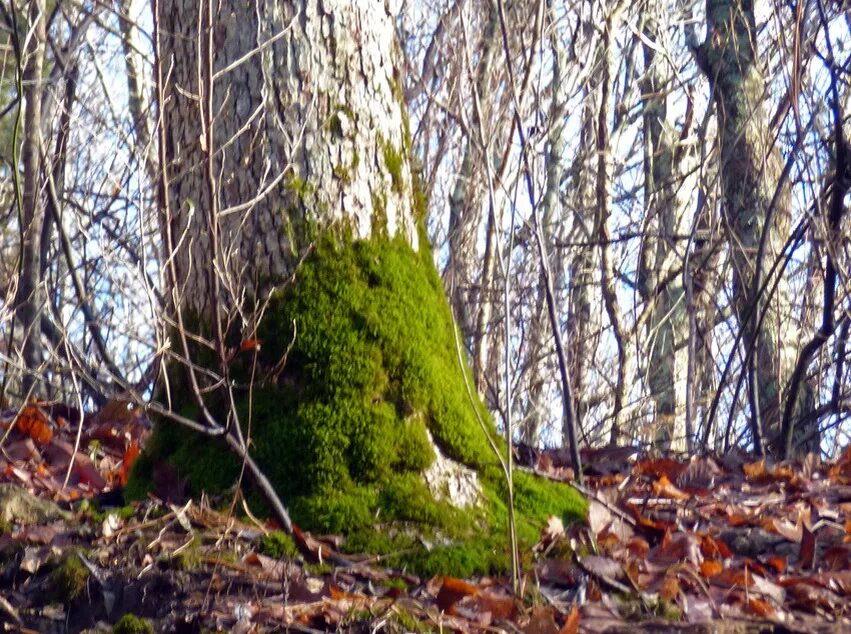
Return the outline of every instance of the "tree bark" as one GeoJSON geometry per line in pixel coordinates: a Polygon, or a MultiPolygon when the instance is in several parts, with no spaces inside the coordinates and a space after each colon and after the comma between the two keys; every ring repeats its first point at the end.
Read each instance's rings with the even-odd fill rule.
{"type": "Polygon", "coordinates": [[[36,374],[42,363],[43,350],[41,345],[40,318],[45,299],[44,290],[40,285],[41,257],[40,239],[44,222],[44,209],[41,193],[41,157],[40,153],[43,89],[42,81],[46,42],[46,17],[44,0],[34,0],[30,3],[28,19],[31,36],[27,38],[22,63],[26,105],[24,120],[24,136],[21,159],[24,173],[23,180],[21,223],[22,236],[20,274],[16,300],[17,316],[21,329],[24,372],[22,379],[22,397],[37,396],[39,392],[36,382],[36,374]]]}
{"type": "Polygon", "coordinates": [[[217,3],[210,24],[205,4],[191,0],[164,0],[158,9],[162,67],[167,78],[162,88],[170,208],[169,229],[173,243],[189,245],[174,252],[176,300],[192,312],[222,318],[229,297],[257,297],[269,282],[285,279],[319,227],[335,226],[357,238],[369,238],[376,232],[403,236],[416,249],[418,239],[412,205],[413,195],[393,16],[382,2],[352,4],[339,0],[252,4],[236,0],[217,3]],[[205,99],[209,101],[210,129],[201,127],[205,99]],[[214,291],[214,276],[220,276],[219,298],[214,291]]]}
{"type": "MultiPolygon", "coordinates": [[[[712,86],[719,125],[724,226],[727,233],[733,269],[734,299],[746,349],[754,349],[752,425],[761,425],[768,450],[779,454],[782,392],[793,369],[799,335],[792,326],[790,289],[782,267],[778,267],[777,279],[770,279],[765,294],[759,293],[767,272],[781,255],[785,237],[789,235],[791,204],[789,186],[782,179],[782,159],[774,141],[774,132],[769,128],[757,46],[757,33],[753,3],[747,0],[707,0],[706,9],[708,28],[706,40],[699,50],[699,60],[712,86]],[[776,292],[771,292],[776,280],[776,292]]],[[[799,431],[802,438],[811,438],[797,450],[805,452],[819,447],[819,435],[811,426],[799,431]]],[[[796,408],[798,416],[812,409],[815,400],[809,385],[796,408]]]]}
{"type": "Polygon", "coordinates": [[[640,259],[638,290],[651,315],[647,325],[648,347],[646,375],[650,393],[656,404],[654,444],[658,449],[683,451],[690,447],[691,438],[686,429],[684,386],[686,358],[684,346],[687,325],[682,277],[676,270],[682,259],[677,253],[675,236],[679,234],[684,214],[676,195],[676,179],[679,171],[675,159],[677,140],[668,122],[667,99],[670,77],[664,69],[666,62],[657,56],[655,48],[659,46],[662,32],[659,21],[664,14],[660,2],[650,1],[643,14],[643,32],[647,39],[643,46],[644,52],[645,73],[641,83],[643,97],[646,234],[642,242],[642,253],[646,255],[640,259]]]}

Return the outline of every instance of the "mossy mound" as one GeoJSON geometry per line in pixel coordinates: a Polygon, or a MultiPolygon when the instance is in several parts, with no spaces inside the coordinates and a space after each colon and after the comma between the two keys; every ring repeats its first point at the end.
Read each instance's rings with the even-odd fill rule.
{"type": "Polygon", "coordinates": [[[154,634],[154,629],[152,624],[147,620],[132,614],[125,614],[112,628],[113,634],[154,634]]]}
{"type": "MultiPolygon", "coordinates": [[[[253,455],[279,492],[297,523],[309,529],[347,534],[350,549],[378,553],[408,551],[419,538],[435,542],[429,554],[408,554],[403,560],[424,571],[483,572],[504,569],[506,533],[502,474],[473,408],[477,408],[491,435],[497,436],[486,411],[478,400],[471,404],[458,360],[451,314],[428,249],[415,252],[403,240],[382,238],[354,242],[325,238],[298,270],[295,283],[281,290],[271,302],[258,335],[262,343],[250,412],[253,455]],[[427,429],[443,454],[479,472],[485,500],[478,509],[461,511],[434,498],[420,474],[435,458],[427,429]],[[293,345],[282,371],[279,364],[292,340],[293,345]],[[459,560],[458,540],[470,542],[459,560]]],[[[224,453],[219,443],[197,437],[175,424],[159,423],[134,473],[130,489],[147,488],[154,463],[168,459],[195,490],[221,491],[233,485],[239,471],[238,461],[224,453]]],[[[581,515],[584,504],[565,486],[539,482],[518,474],[517,485],[522,537],[535,539],[548,514],[581,515]]],[[[233,373],[247,384],[251,368],[251,353],[243,353],[232,365],[233,373]]],[[[240,392],[240,417],[247,432],[249,421],[248,388],[240,392]]],[[[189,403],[183,414],[195,415],[189,403]]]]}

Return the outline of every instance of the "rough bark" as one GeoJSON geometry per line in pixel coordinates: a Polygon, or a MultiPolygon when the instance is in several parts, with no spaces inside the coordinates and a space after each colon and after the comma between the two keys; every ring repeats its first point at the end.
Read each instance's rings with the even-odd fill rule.
{"type": "Polygon", "coordinates": [[[21,159],[23,167],[22,209],[20,218],[22,236],[20,273],[16,301],[16,316],[20,324],[22,336],[22,358],[25,368],[21,386],[23,395],[38,394],[35,375],[41,365],[43,354],[39,324],[44,302],[44,291],[40,284],[41,256],[40,240],[44,216],[44,209],[41,194],[41,160],[40,156],[43,86],[42,80],[46,42],[46,17],[44,0],[34,0],[30,3],[28,19],[31,36],[27,38],[22,63],[26,105],[24,120],[24,136],[21,159]]]}
{"type": "Polygon", "coordinates": [[[165,75],[162,112],[169,165],[170,233],[175,244],[191,245],[175,251],[177,297],[186,308],[207,315],[212,310],[214,272],[233,297],[262,290],[262,281],[287,277],[296,259],[309,244],[313,227],[338,225],[358,238],[368,238],[376,230],[403,236],[416,248],[418,237],[411,205],[413,190],[406,145],[401,82],[394,59],[394,18],[384,2],[352,3],[336,0],[254,4],[231,0],[214,5],[211,53],[205,45],[206,5],[190,0],[166,0],[159,5],[161,62],[165,75]],[[212,130],[199,129],[205,99],[211,99],[212,130]],[[212,151],[211,169],[204,168],[212,151]]]}
{"type": "MultiPolygon", "coordinates": [[[[746,349],[753,349],[753,424],[761,424],[768,449],[779,453],[779,428],[782,411],[783,390],[791,373],[796,355],[798,335],[793,326],[790,288],[782,267],[778,267],[777,279],[767,280],[767,293],[760,293],[768,272],[781,254],[784,242],[789,233],[791,203],[788,183],[782,181],[782,160],[768,122],[757,44],[757,34],[753,3],[748,0],[707,0],[706,11],[708,26],[707,38],[699,51],[699,60],[712,86],[719,128],[724,227],[727,233],[733,270],[734,301],[746,349]]],[[[817,448],[819,444],[817,429],[799,429],[801,436],[811,438],[799,451],[817,448]]],[[[799,416],[813,407],[812,388],[808,387],[796,409],[799,416]]]]}

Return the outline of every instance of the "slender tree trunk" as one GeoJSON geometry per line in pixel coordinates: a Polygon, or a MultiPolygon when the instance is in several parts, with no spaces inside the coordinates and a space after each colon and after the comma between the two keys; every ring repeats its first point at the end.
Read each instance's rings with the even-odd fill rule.
{"type": "MultiPolygon", "coordinates": [[[[707,38],[699,51],[699,61],[712,85],[720,133],[721,177],[724,198],[723,211],[733,269],[734,299],[746,349],[754,349],[754,401],[751,413],[754,425],[761,425],[768,449],[775,453],[782,450],[778,443],[784,389],[794,364],[799,333],[794,328],[789,284],[782,267],[778,267],[780,279],[769,279],[766,295],[759,292],[770,269],[779,257],[789,231],[791,204],[788,183],[781,182],[782,160],[774,141],[774,131],[769,128],[764,96],[764,85],[757,48],[757,36],[753,3],[743,0],[707,0],[706,11],[708,26],[707,38]],[[770,294],[776,281],[776,292],[770,294]]],[[[796,410],[799,415],[813,408],[812,386],[807,387],[796,410]]],[[[817,448],[819,444],[818,432],[811,427],[798,430],[802,436],[812,438],[801,450],[817,448]]]]}
{"type": "Polygon", "coordinates": [[[570,265],[570,309],[568,323],[568,336],[573,356],[571,366],[571,378],[574,389],[577,428],[581,429],[587,410],[586,387],[596,348],[594,336],[600,327],[598,314],[593,311],[592,294],[595,288],[594,272],[599,268],[598,258],[599,250],[595,243],[594,219],[588,211],[594,209],[595,201],[594,183],[596,140],[593,105],[587,104],[583,113],[580,150],[573,167],[577,185],[574,192],[576,212],[574,217],[572,234],[578,242],[588,244],[575,248],[570,265]]]}
{"type": "Polygon", "coordinates": [[[23,78],[26,106],[24,120],[24,139],[21,159],[24,173],[23,181],[21,225],[22,237],[20,274],[16,302],[18,308],[17,313],[22,335],[22,356],[26,371],[23,376],[22,385],[23,396],[38,393],[35,375],[42,363],[43,348],[41,344],[40,319],[45,299],[44,290],[40,285],[41,259],[40,238],[44,221],[44,210],[41,192],[41,160],[40,156],[44,61],[46,41],[46,20],[44,0],[32,0],[29,4],[28,22],[31,35],[26,40],[23,63],[23,78]]]}
{"type": "Polygon", "coordinates": [[[677,166],[675,160],[677,138],[669,124],[667,114],[667,94],[669,79],[664,67],[667,62],[658,56],[655,49],[661,40],[659,19],[663,15],[661,3],[650,0],[643,13],[644,53],[645,73],[642,81],[645,185],[646,233],[642,241],[642,249],[646,256],[641,258],[638,289],[651,314],[647,324],[647,344],[650,352],[645,356],[648,386],[656,405],[656,412],[654,444],[661,449],[684,450],[688,447],[685,420],[684,396],[686,351],[683,345],[687,325],[682,277],[678,270],[681,260],[677,252],[676,236],[682,223],[683,213],[676,195],[677,166]]]}
{"type": "Polygon", "coordinates": [[[614,15],[608,14],[605,21],[601,46],[601,68],[600,91],[596,125],[597,130],[596,215],[595,234],[601,245],[600,269],[601,277],[601,289],[605,307],[613,332],[617,351],[615,388],[610,437],[610,442],[616,445],[623,429],[625,403],[628,389],[627,378],[630,362],[630,353],[627,348],[626,334],[622,325],[619,302],[617,296],[611,248],[611,238],[608,224],[611,214],[611,194],[613,171],[613,161],[610,140],[610,102],[612,85],[613,49],[613,29],[614,15]]]}
{"type": "MultiPolygon", "coordinates": [[[[491,157],[479,156],[482,148],[477,149],[473,139],[466,139],[462,159],[449,200],[448,261],[444,276],[448,279],[450,299],[454,312],[471,347],[474,380],[481,393],[485,393],[484,384],[488,356],[493,343],[488,333],[493,310],[491,292],[493,288],[496,250],[493,210],[486,216],[486,244],[483,267],[478,260],[476,243],[481,217],[482,201],[476,190],[481,184],[475,182],[476,173],[482,173],[476,163],[480,160],[491,160],[491,157]],[[473,293],[470,287],[476,270],[481,269],[477,293],[473,293]]],[[[485,2],[486,18],[481,55],[476,68],[475,90],[480,99],[489,94],[494,57],[499,48],[497,11],[491,2],[485,2]]],[[[479,112],[474,108],[472,112],[474,129],[488,125],[487,121],[479,119],[479,112]]],[[[491,111],[486,101],[482,100],[482,118],[491,111]]]]}

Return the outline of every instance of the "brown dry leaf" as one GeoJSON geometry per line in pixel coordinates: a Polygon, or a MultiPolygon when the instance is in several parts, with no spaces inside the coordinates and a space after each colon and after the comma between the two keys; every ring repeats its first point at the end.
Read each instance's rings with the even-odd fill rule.
{"type": "Polygon", "coordinates": [[[133,439],[125,450],[122,458],[120,474],[120,483],[122,487],[126,486],[132,466],[135,461],[140,455],[140,449],[137,441],[133,439]]]}
{"type": "Polygon", "coordinates": [[[435,600],[438,607],[443,611],[451,614],[453,608],[459,601],[468,596],[475,596],[479,591],[478,587],[463,580],[452,577],[444,577],[435,600]]]}
{"type": "Polygon", "coordinates": [[[705,557],[711,559],[727,559],[732,558],[733,554],[725,542],[712,535],[705,533],[699,534],[701,554],[705,557]]]}
{"type": "Polygon", "coordinates": [[[650,545],[645,539],[636,536],[632,538],[627,542],[626,547],[631,556],[634,558],[642,559],[646,557],[650,549],[650,545]]]}
{"type": "Polygon", "coordinates": [[[773,518],[769,517],[762,520],[762,526],[767,530],[783,537],[787,540],[796,543],[801,543],[803,528],[800,515],[796,524],[795,524],[784,518],[773,518]]]}
{"type": "Polygon", "coordinates": [[[22,409],[16,420],[16,428],[23,434],[30,437],[40,446],[48,445],[53,440],[53,432],[46,415],[39,406],[32,404],[22,409]]]}
{"type": "Polygon", "coordinates": [[[559,629],[555,620],[554,609],[542,606],[538,606],[533,609],[528,623],[522,629],[523,634],[559,634],[559,629]]]}
{"type": "Polygon", "coordinates": [[[751,613],[762,618],[774,618],[775,614],[775,611],[771,604],[764,600],[757,597],[749,597],[746,606],[746,610],[751,613]]]}
{"type": "Polygon", "coordinates": [[[93,416],[91,421],[92,425],[96,427],[108,423],[127,423],[133,421],[141,415],[141,408],[133,404],[126,400],[118,399],[112,399],[102,409],[93,416]]]}
{"type": "Polygon", "coordinates": [[[565,623],[559,631],[559,634],[579,634],[580,618],[580,613],[576,604],[574,603],[565,621],[565,623]]]}
{"type": "Polygon", "coordinates": [[[670,481],[675,481],[687,468],[688,466],[679,461],[668,458],[656,458],[654,459],[643,459],[636,462],[633,471],[637,475],[641,475],[654,476],[660,479],[663,475],[670,481]]]}
{"type": "Polygon", "coordinates": [[[821,557],[821,567],[831,571],[842,571],[851,570],[851,546],[845,545],[836,545],[825,550],[821,557]]]}
{"type": "Polygon", "coordinates": [[[652,485],[653,491],[656,495],[682,501],[690,499],[691,495],[680,490],[670,481],[667,475],[663,474],[652,485]]]}
{"type": "Polygon", "coordinates": [[[666,600],[673,601],[678,597],[681,591],[679,582],[676,576],[670,574],[665,576],[659,589],[659,596],[666,600]]]}
{"type": "Polygon", "coordinates": [[[723,570],[723,563],[717,560],[705,560],[700,564],[699,568],[702,575],[707,578],[720,574],[723,570]]]}
{"type": "Polygon", "coordinates": [[[767,473],[765,461],[765,457],[755,462],[742,465],[743,471],[748,479],[753,480],[759,480],[767,477],[767,473]]]}
{"type": "Polygon", "coordinates": [[[765,563],[772,567],[777,573],[782,573],[786,568],[787,563],[786,558],[780,555],[772,555],[765,558],[765,563]]]}
{"type": "Polygon", "coordinates": [[[693,457],[689,463],[685,471],[675,480],[675,484],[681,489],[696,490],[702,493],[707,492],[714,487],[717,481],[723,474],[723,472],[716,462],[711,458],[705,457],[693,457]]]}
{"type": "Polygon", "coordinates": [[[816,545],[816,541],[814,533],[809,530],[806,526],[802,526],[802,532],[801,545],[799,553],[799,565],[804,569],[812,569],[815,563],[816,545]]]}
{"type": "Polygon", "coordinates": [[[491,590],[485,590],[478,594],[476,598],[476,606],[480,612],[488,612],[493,619],[502,620],[507,620],[512,619],[516,616],[517,610],[517,604],[513,598],[503,593],[497,593],[491,590]]]}
{"type": "Polygon", "coordinates": [[[555,585],[571,587],[575,586],[578,582],[578,578],[581,572],[574,563],[566,559],[550,559],[539,562],[535,567],[536,575],[541,582],[555,585]]]}
{"type": "Polygon", "coordinates": [[[703,558],[698,537],[692,533],[677,533],[667,535],[661,544],[649,553],[647,560],[657,564],[668,565],[683,562],[689,562],[698,567],[703,558]]]}

